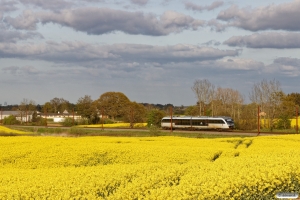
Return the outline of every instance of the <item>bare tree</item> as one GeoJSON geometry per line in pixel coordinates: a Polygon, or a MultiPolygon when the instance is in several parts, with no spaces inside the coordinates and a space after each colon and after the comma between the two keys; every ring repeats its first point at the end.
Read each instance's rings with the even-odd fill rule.
{"type": "Polygon", "coordinates": [[[236,118],[237,115],[238,117],[239,110],[244,101],[244,100],[243,96],[239,93],[239,91],[229,88],[224,88],[218,87],[216,91],[215,92],[214,99],[214,103],[217,108],[218,112],[215,112],[215,114],[228,115],[233,116],[231,117],[236,118]]]}
{"type": "Polygon", "coordinates": [[[199,105],[199,115],[201,115],[202,109],[202,107],[206,104],[210,103],[212,101],[214,89],[214,85],[207,80],[208,79],[200,80],[199,79],[195,81],[193,87],[191,88],[192,90],[195,94],[197,98],[199,105]]]}
{"type": "MultiPolygon", "coordinates": [[[[275,80],[268,81],[266,80],[262,80],[261,82],[254,84],[254,85],[250,94],[249,95],[250,100],[254,103],[261,106],[261,111],[265,112],[267,117],[268,117],[269,125],[270,130],[272,130],[274,125],[274,121],[277,114],[279,110],[279,106],[281,105],[282,98],[284,94],[280,86],[280,82],[275,80]]],[[[266,121],[264,117],[264,124],[266,127],[266,121]]]]}
{"type": "MultiPolygon", "coordinates": [[[[25,98],[24,98],[21,102],[19,106],[19,109],[21,118],[25,118],[25,120],[26,122],[31,121],[32,118],[30,116],[34,113],[32,112],[36,111],[36,104],[34,100],[29,100],[25,98]],[[29,115],[29,119],[28,117],[29,115]]],[[[22,121],[24,120],[22,119],[21,119],[22,121]]]]}

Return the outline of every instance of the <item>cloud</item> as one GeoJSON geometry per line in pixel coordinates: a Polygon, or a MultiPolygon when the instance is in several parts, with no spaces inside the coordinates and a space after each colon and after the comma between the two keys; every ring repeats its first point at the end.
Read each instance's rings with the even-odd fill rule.
{"type": "Polygon", "coordinates": [[[279,49],[288,48],[300,48],[300,33],[290,33],[286,32],[284,33],[270,32],[267,32],[263,33],[258,33],[247,36],[234,36],[230,38],[222,43],[231,46],[235,46],[253,48],[275,48],[279,49]]]}
{"type": "Polygon", "coordinates": [[[14,43],[21,40],[34,39],[40,39],[44,37],[39,33],[33,32],[28,32],[24,33],[17,31],[15,31],[1,30],[1,27],[0,30],[0,42],[4,43],[8,43],[12,42],[14,43]]]}
{"type": "Polygon", "coordinates": [[[68,8],[75,4],[72,3],[64,0],[46,0],[48,1],[42,0],[18,0],[22,3],[26,5],[32,5],[38,7],[40,7],[44,9],[55,10],[60,10],[64,8],[68,8]]]}
{"type": "Polygon", "coordinates": [[[235,58],[232,58],[228,59],[224,59],[216,61],[216,66],[217,66],[224,69],[239,70],[251,70],[249,71],[256,70],[261,70],[265,67],[264,63],[260,62],[250,59],[235,58]]]}
{"type": "Polygon", "coordinates": [[[18,2],[13,0],[1,0],[0,3],[0,13],[3,12],[7,12],[14,11],[18,9],[16,5],[18,4],[18,2]]]}
{"type": "Polygon", "coordinates": [[[201,11],[206,10],[210,11],[219,7],[223,5],[225,3],[222,1],[214,1],[211,5],[207,6],[201,6],[188,1],[188,2],[183,3],[185,4],[185,8],[189,10],[197,11],[201,11]]]}
{"type": "Polygon", "coordinates": [[[15,66],[11,66],[9,67],[5,67],[1,70],[5,73],[7,73],[15,75],[21,75],[26,74],[31,75],[38,74],[39,72],[35,67],[29,66],[21,67],[15,66]]]}
{"type": "Polygon", "coordinates": [[[33,11],[29,10],[24,10],[26,11],[23,11],[22,15],[19,16],[15,18],[13,18],[9,16],[5,17],[3,21],[8,24],[9,24],[15,28],[16,29],[34,30],[36,30],[36,25],[39,21],[36,16],[35,16],[33,11]]]}
{"type": "Polygon", "coordinates": [[[292,77],[296,77],[300,76],[300,59],[296,58],[280,57],[276,59],[275,59],[273,63],[267,66],[269,71],[272,72],[278,72],[287,76],[292,77]]]}
{"type": "Polygon", "coordinates": [[[216,30],[214,31],[221,32],[223,31],[230,25],[221,23],[219,21],[215,19],[210,19],[212,20],[207,21],[207,26],[210,26],[211,28],[211,30],[216,30]]]}
{"type": "Polygon", "coordinates": [[[132,12],[102,8],[88,7],[86,8],[80,8],[72,10],[66,10],[59,12],[44,12],[34,13],[31,11],[24,11],[23,14],[16,18],[6,17],[4,21],[17,29],[22,29],[33,30],[36,28],[36,24],[40,21],[44,24],[49,23],[55,23],[75,29],[75,30],[85,32],[89,34],[98,35],[119,31],[130,34],[137,35],[151,35],[155,36],[168,35],[172,33],[178,33],[190,29],[195,30],[204,25],[203,21],[195,19],[189,16],[172,11],[167,11],[158,18],[152,14],[145,14],[141,12],[132,12]]]}
{"type": "Polygon", "coordinates": [[[228,25],[238,27],[247,30],[255,31],[264,30],[281,30],[300,31],[300,25],[299,21],[300,15],[299,9],[300,5],[300,0],[294,0],[294,1],[277,5],[273,4],[268,6],[256,8],[255,9],[251,8],[239,8],[238,6],[234,5],[218,14],[217,19],[222,20],[228,22],[228,25]]]}
{"type": "Polygon", "coordinates": [[[187,62],[192,62],[206,60],[213,60],[222,58],[228,56],[237,56],[240,52],[233,50],[222,50],[210,47],[201,47],[194,45],[183,45],[181,44],[169,46],[159,46],[135,44],[125,44],[103,45],[91,44],[80,42],[64,42],[62,43],[49,42],[42,44],[18,44],[10,43],[8,44],[0,43],[0,57],[5,58],[23,58],[37,60],[44,60],[53,62],[75,63],[80,62],[103,61],[126,62],[136,62],[138,63],[153,62],[153,60],[158,63],[187,62]]]}
{"type": "Polygon", "coordinates": [[[129,0],[132,2],[130,3],[136,4],[142,6],[147,4],[149,0],[129,0]]]}
{"type": "Polygon", "coordinates": [[[202,45],[209,46],[213,45],[214,46],[219,46],[221,43],[218,41],[214,40],[210,40],[210,41],[203,43],[202,44],[202,45]]]}

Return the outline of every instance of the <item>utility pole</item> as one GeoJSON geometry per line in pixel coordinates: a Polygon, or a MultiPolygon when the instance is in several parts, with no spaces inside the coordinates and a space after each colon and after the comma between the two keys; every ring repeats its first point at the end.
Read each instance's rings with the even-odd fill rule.
{"type": "Polygon", "coordinates": [[[296,134],[298,134],[298,114],[299,108],[300,107],[296,106],[296,134]]]}
{"type": "Polygon", "coordinates": [[[74,107],[73,109],[73,127],[74,125],[74,107]]]}
{"type": "Polygon", "coordinates": [[[257,114],[258,122],[258,126],[257,129],[258,127],[258,132],[257,137],[260,133],[260,106],[258,106],[257,114]]]}
{"type": "Polygon", "coordinates": [[[101,116],[102,126],[102,130],[104,130],[103,125],[104,122],[103,117],[103,106],[101,109],[101,116]]]}
{"type": "Polygon", "coordinates": [[[45,125],[47,128],[47,108],[45,106],[44,111],[45,121],[45,125]]]}
{"type": "Polygon", "coordinates": [[[171,122],[171,126],[170,131],[172,134],[173,130],[173,123],[172,120],[173,122],[172,117],[173,113],[172,115],[173,110],[172,112],[172,107],[171,105],[170,110],[171,122]]]}

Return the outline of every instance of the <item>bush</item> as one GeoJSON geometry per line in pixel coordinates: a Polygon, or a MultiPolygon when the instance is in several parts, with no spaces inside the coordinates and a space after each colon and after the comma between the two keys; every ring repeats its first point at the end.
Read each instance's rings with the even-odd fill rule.
{"type": "Polygon", "coordinates": [[[20,124],[20,121],[16,119],[16,117],[12,115],[9,116],[4,118],[3,120],[3,124],[6,125],[13,125],[20,124]]]}
{"type": "Polygon", "coordinates": [[[161,125],[161,121],[164,116],[165,116],[164,112],[159,110],[154,109],[150,111],[147,115],[147,125],[150,129],[152,125],[153,126],[160,127],[161,125]]]}
{"type": "Polygon", "coordinates": [[[73,118],[68,117],[66,118],[65,118],[63,122],[61,124],[64,126],[70,127],[74,125],[76,125],[77,125],[77,123],[74,119],[74,124],[73,123],[73,118]]]}
{"type": "Polygon", "coordinates": [[[279,129],[290,129],[291,127],[291,121],[288,116],[280,116],[280,117],[276,124],[276,128],[279,129]]]}
{"type": "Polygon", "coordinates": [[[159,136],[160,130],[157,126],[153,125],[152,125],[148,127],[149,133],[150,131],[150,136],[159,136]]]}
{"type": "Polygon", "coordinates": [[[46,119],[45,119],[41,117],[37,117],[35,120],[35,122],[32,122],[32,125],[35,126],[45,126],[46,124],[46,119]]]}
{"type": "Polygon", "coordinates": [[[86,135],[88,132],[84,129],[82,129],[73,127],[69,129],[69,133],[75,135],[86,135]]]}
{"type": "Polygon", "coordinates": [[[88,125],[89,123],[88,119],[81,118],[78,120],[76,120],[77,125],[88,125]]]}
{"type": "Polygon", "coordinates": [[[63,129],[59,128],[38,128],[36,131],[36,132],[41,133],[45,133],[56,134],[57,133],[58,134],[63,132],[63,129]]]}

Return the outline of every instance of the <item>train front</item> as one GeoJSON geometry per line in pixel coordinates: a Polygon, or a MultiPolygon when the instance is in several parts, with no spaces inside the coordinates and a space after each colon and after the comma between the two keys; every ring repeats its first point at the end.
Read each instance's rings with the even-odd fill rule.
{"type": "Polygon", "coordinates": [[[234,120],[231,118],[226,118],[225,120],[229,127],[229,129],[232,129],[233,131],[234,127],[234,120]]]}

